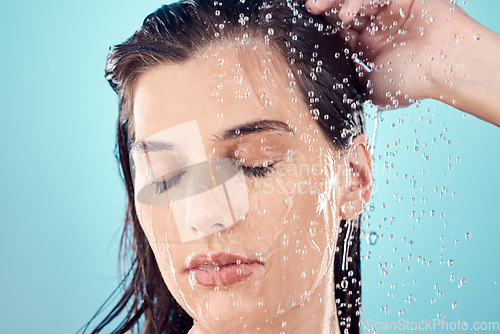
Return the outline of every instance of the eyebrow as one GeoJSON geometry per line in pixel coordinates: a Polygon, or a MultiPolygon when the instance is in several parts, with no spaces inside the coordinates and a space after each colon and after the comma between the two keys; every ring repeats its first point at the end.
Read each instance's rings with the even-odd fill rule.
{"type": "Polygon", "coordinates": [[[232,139],[250,134],[264,132],[276,131],[290,133],[295,133],[286,123],[276,120],[258,120],[260,121],[255,121],[238,125],[232,128],[225,130],[218,134],[213,136],[220,140],[227,140],[232,139]]]}
{"type": "MultiPolygon", "coordinates": [[[[229,129],[224,130],[213,136],[219,141],[228,140],[247,135],[256,133],[276,131],[280,132],[293,133],[295,132],[286,123],[276,120],[260,120],[241,124],[229,129]]],[[[152,141],[143,140],[133,144],[130,151],[137,150],[145,152],[150,152],[168,150],[179,149],[178,145],[170,142],[152,141]]]]}
{"type": "Polygon", "coordinates": [[[145,151],[151,152],[156,151],[171,150],[177,147],[178,146],[172,143],[157,141],[149,141],[143,140],[133,144],[131,147],[131,151],[136,151],[134,150],[142,151],[147,152],[145,151]]]}

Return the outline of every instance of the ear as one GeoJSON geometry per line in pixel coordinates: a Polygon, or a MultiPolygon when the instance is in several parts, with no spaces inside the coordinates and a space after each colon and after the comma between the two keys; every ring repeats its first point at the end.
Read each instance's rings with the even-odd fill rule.
{"type": "Polygon", "coordinates": [[[373,182],[372,181],[372,165],[371,156],[369,148],[368,139],[363,133],[354,138],[351,146],[349,147],[346,159],[348,169],[346,172],[346,182],[341,199],[340,215],[343,220],[352,220],[358,217],[363,210],[363,206],[368,203],[371,196],[373,182]]]}

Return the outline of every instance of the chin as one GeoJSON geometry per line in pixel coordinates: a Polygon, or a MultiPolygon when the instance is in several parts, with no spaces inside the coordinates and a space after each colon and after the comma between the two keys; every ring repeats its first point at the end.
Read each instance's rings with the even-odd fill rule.
{"type": "Polygon", "coordinates": [[[241,298],[234,298],[231,302],[219,295],[220,298],[208,301],[208,308],[202,315],[198,315],[195,319],[204,327],[218,334],[226,334],[231,333],[236,334],[253,333],[260,328],[264,328],[271,320],[277,316],[279,305],[272,305],[261,303],[257,300],[238,300],[241,298]],[[199,316],[203,316],[204,320],[200,319],[199,316]]]}
{"type": "Polygon", "coordinates": [[[179,299],[177,294],[175,297],[181,305],[201,327],[207,328],[211,332],[219,334],[233,333],[235,334],[254,333],[258,328],[262,328],[278,316],[280,304],[278,279],[271,279],[266,272],[261,275],[253,275],[244,281],[233,285],[218,287],[205,287],[197,285],[189,286],[178,286],[180,294],[185,297],[179,299]]]}

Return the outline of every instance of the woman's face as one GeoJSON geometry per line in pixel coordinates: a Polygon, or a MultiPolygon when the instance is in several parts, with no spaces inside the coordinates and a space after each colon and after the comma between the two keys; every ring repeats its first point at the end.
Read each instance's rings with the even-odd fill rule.
{"type": "Polygon", "coordinates": [[[135,203],[139,220],[153,250],[163,277],[169,289],[179,303],[195,320],[217,332],[227,331],[231,328],[257,328],[279,317],[304,301],[313,293],[332,263],[346,171],[345,155],[331,146],[314,120],[284,61],[262,45],[249,45],[242,47],[214,47],[200,56],[180,64],[166,64],[145,71],[134,85],[133,110],[135,141],[131,154],[135,179],[135,203]]]}

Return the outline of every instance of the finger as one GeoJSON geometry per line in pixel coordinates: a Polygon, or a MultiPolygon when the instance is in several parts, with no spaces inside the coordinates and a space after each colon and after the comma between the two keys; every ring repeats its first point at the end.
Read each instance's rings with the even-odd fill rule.
{"type": "Polygon", "coordinates": [[[343,3],[339,13],[339,18],[340,18],[342,22],[347,23],[351,22],[361,9],[361,5],[363,4],[363,0],[347,0],[343,2],[343,3]]]}
{"type": "Polygon", "coordinates": [[[348,44],[353,51],[356,52],[358,48],[358,42],[359,32],[355,30],[349,29],[340,29],[339,32],[340,34],[348,44]]]}
{"type": "Polygon", "coordinates": [[[348,24],[350,24],[350,28],[359,32],[363,31],[366,24],[369,20],[369,19],[370,18],[365,15],[359,15],[363,13],[364,12],[360,12],[357,16],[355,16],[353,20],[348,24]]]}
{"type": "Polygon", "coordinates": [[[319,15],[329,11],[334,7],[339,4],[340,0],[307,0],[305,6],[307,10],[311,13],[315,15],[319,15]]]}
{"type": "Polygon", "coordinates": [[[361,6],[361,10],[358,14],[361,16],[369,18],[377,14],[380,10],[380,8],[384,6],[384,4],[380,4],[378,0],[364,0],[361,6]]]}
{"type": "Polygon", "coordinates": [[[359,42],[359,38],[360,34],[359,32],[351,29],[348,30],[339,30],[340,35],[341,35],[349,46],[352,52],[353,59],[358,59],[354,61],[363,69],[363,71],[357,70],[357,72],[362,72],[367,73],[371,72],[370,62],[369,61],[371,52],[359,42]]]}

